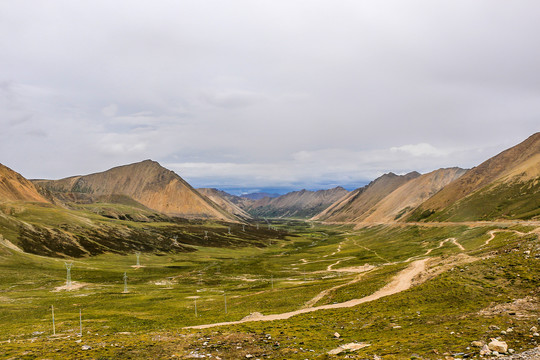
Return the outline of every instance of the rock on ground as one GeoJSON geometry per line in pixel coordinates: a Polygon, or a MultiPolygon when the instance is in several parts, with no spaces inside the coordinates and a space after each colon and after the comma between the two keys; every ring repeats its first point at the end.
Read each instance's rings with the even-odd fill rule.
{"type": "Polygon", "coordinates": [[[508,346],[506,342],[493,339],[488,345],[488,348],[492,351],[496,351],[499,353],[507,353],[508,347],[508,346]]]}

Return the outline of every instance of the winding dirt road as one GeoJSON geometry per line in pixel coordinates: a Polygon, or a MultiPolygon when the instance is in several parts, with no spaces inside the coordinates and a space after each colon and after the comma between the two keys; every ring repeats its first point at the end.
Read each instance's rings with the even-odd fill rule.
{"type": "MultiPolygon", "coordinates": [[[[317,302],[330,292],[338,288],[360,281],[364,273],[371,271],[374,268],[358,267],[357,271],[352,272],[363,272],[348,283],[340,285],[324,290],[312,299],[307,302],[302,309],[279,314],[265,315],[258,313],[252,314],[241,320],[235,321],[209,324],[187,327],[193,329],[202,329],[220,326],[232,325],[256,321],[263,321],[284,320],[297,315],[327,309],[346,308],[372,301],[407,290],[413,285],[413,279],[422,274],[426,271],[426,264],[431,258],[426,258],[413,261],[406,269],[396,275],[387,285],[370,295],[362,298],[350,300],[342,303],[314,306],[317,302]]],[[[532,233],[536,233],[540,238],[540,229],[538,229],[525,233],[516,230],[504,229],[497,229],[489,231],[490,238],[486,240],[482,247],[487,245],[495,238],[495,234],[499,232],[513,232],[521,236],[532,233]]],[[[456,238],[450,238],[442,240],[436,248],[428,249],[423,256],[429,255],[433,250],[441,247],[447,242],[451,242],[458,247],[462,252],[466,249],[458,242],[456,238]]],[[[349,258],[342,258],[331,264],[327,267],[327,271],[351,271],[351,269],[344,268],[340,269],[333,269],[333,266],[337,265],[342,261],[349,258]]],[[[334,255],[341,250],[341,243],[337,251],[330,255],[334,255]]],[[[410,261],[417,257],[411,257],[403,262],[410,261]]],[[[363,247],[369,251],[373,250],[363,247]]]]}
{"type": "Polygon", "coordinates": [[[395,276],[390,283],[385,286],[371,295],[362,298],[350,300],[342,303],[324,305],[313,307],[305,308],[285,313],[268,315],[256,315],[237,321],[225,322],[186,327],[193,329],[202,329],[220,326],[232,325],[255,321],[263,321],[284,320],[296,315],[327,309],[346,308],[355,306],[364,303],[376,300],[380,298],[398,293],[408,289],[412,286],[414,278],[425,270],[425,266],[428,259],[422,259],[412,263],[404,270],[395,276]]]}

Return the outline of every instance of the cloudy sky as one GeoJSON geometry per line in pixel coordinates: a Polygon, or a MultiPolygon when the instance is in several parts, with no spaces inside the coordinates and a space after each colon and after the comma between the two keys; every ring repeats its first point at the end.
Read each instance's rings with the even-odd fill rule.
{"type": "Polygon", "coordinates": [[[352,189],[388,172],[428,171],[449,166],[472,167],[540,130],[540,48],[538,44],[540,4],[537,0],[375,1],[262,0],[102,1],[55,1],[0,0],[0,162],[29,178],[57,178],[106,170],[111,167],[152,158],[180,175],[195,186],[211,186],[229,189],[314,189],[342,185],[352,189]]]}

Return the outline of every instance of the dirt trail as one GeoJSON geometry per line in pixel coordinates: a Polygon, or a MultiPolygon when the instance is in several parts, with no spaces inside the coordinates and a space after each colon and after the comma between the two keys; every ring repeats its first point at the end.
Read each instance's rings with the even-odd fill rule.
{"type": "MultiPolygon", "coordinates": [[[[348,283],[340,285],[324,290],[312,299],[307,302],[302,309],[279,314],[265,315],[258,313],[254,313],[238,321],[225,322],[186,327],[196,329],[201,329],[228,325],[232,325],[255,321],[263,321],[284,320],[297,315],[327,309],[346,308],[372,301],[407,290],[412,286],[415,278],[417,282],[423,282],[428,278],[419,276],[426,272],[426,264],[432,258],[425,258],[414,261],[405,269],[396,275],[387,285],[370,295],[362,298],[350,300],[342,303],[314,306],[316,303],[330,292],[338,288],[360,281],[364,273],[358,276],[348,283]]],[[[538,228],[527,233],[508,229],[497,229],[487,232],[490,236],[482,246],[488,245],[494,238],[496,233],[505,231],[513,232],[521,236],[533,233],[536,233],[540,238],[540,230],[538,228]]],[[[458,242],[456,238],[449,238],[442,240],[436,248],[428,249],[423,256],[427,256],[435,249],[442,247],[448,240],[458,247],[462,252],[466,249],[458,242]]],[[[351,271],[352,268],[333,269],[332,267],[349,258],[343,258],[327,266],[327,271],[351,271]]],[[[366,273],[374,268],[359,267],[355,267],[360,272],[366,273]]],[[[374,251],[364,246],[356,244],[360,247],[372,252],[381,259],[386,260],[374,251]]],[[[401,262],[407,262],[419,257],[415,256],[401,262]]],[[[470,226],[479,226],[479,223],[467,223],[470,226]]],[[[337,251],[332,254],[333,255],[341,250],[341,243],[337,251]]],[[[484,226],[491,223],[480,223],[484,226]]],[[[388,263],[384,265],[395,264],[393,263],[388,263]]],[[[428,224],[434,226],[439,225],[428,224]]],[[[462,225],[466,223],[460,223],[462,225]]]]}
{"type": "Polygon", "coordinates": [[[375,251],[366,247],[367,246],[360,245],[355,242],[356,245],[364,249],[364,250],[372,252],[373,254],[382,260],[386,262],[390,262],[388,260],[381,256],[375,251]]]}
{"type": "Polygon", "coordinates": [[[354,259],[354,257],[348,257],[340,259],[339,260],[327,266],[326,272],[327,271],[341,271],[338,269],[339,270],[334,270],[333,267],[334,266],[338,265],[341,261],[345,261],[347,260],[354,259]]]}
{"type": "MultiPolygon", "coordinates": [[[[326,270],[328,271],[347,272],[357,272],[362,274],[358,276],[351,281],[344,284],[338,285],[328,289],[322,291],[304,305],[304,308],[312,307],[316,303],[331,292],[342,287],[350,285],[360,281],[365,273],[370,271],[374,269],[375,267],[371,265],[367,264],[363,266],[342,268],[336,269],[332,268],[337,265],[342,261],[345,261],[354,257],[347,257],[339,260],[329,265],[326,270]]],[[[453,243],[463,251],[465,251],[465,249],[462,245],[458,243],[456,238],[450,238],[443,240],[439,243],[438,247],[429,249],[425,252],[424,256],[428,255],[435,249],[441,248],[445,243],[449,241],[453,243]]],[[[382,259],[376,252],[364,246],[360,246],[365,249],[372,252],[377,256],[382,259]]],[[[411,261],[419,256],[415,256],[408,259],[403,262],[411,261]]],[[[396,264],[395,263],[388,263],[388,265],[396,264]]]]}
{"type": "Polygon", "coordinates": [[[484,244],[481,246],[486,246],[495,238],[495,234],[497,233],[504,232],[513,232],[518,235],[520,236],[524,236],[533,233],[537,233],[538,228],[526,233],[515,230],[509,229],[493,229],[495,230],[491,230],[487,233],[490,235],[490,238],[486,240],[484,244]]]}
{"type": "Polygon", "coordinates": [[[390,283],[385,286],[371,295],[358,299],[354,299],[346,302],[334,304],[323,305],[315,307],[305,308],[294,311],[279,314],[251,316],[247,318],[237,321],[200,325],[186,328],[201,329],[229,325],[234,325],[254,321],[263,321],[284,320],[296,315],[302,314],[325,309],[331,309],[352,307],[363,303],[373,301],[383,297],[398,293],[408,289],[412,286],[413,279],[424,271],[426,263],[429,259],[422,259],[412,263],[404,270],[395,276],[390,283]]]}
{"type": "Polygon", "coordinates": [[[540,227],[540,221],[518,220],[505,220],[503,221],[475,221],[453,222],[449,221],[439,222],[383,222],[379,223],[345,222],[321,222],[322,224],[335,225],[342,225],[346,224],[351,225],[356,225],[355,229],[366,227],[372,227],[376,225],[399,226],[407,226],[414,225],[426,227],[436,227],[459,226],[477,227],[492,226],[496,226],[501,227],[519,225],[540,227]]]}
{"type": "MultiPolygon", "coordinates": [[[[341,242],[338,246],[337,250],[331,254],[324,255],[323,257],[333,256],[334,255],[340,252],[341,252],[341,242]]],[[[347,238],[346,241],[348,240],[347,238]]]]}
{"type": "Polygon", "coordinates": [[[465,248],[459,243],[458,243],[456,238],[452,238],[448,239],[451,240],[460,250],[465,251],[465,248]]]}
{"type": "Polygon", "coordinates": [[[445,243],[450,241],[451,242],[459,248],[460,250],[465,251],[465,248],[459,243],[458,243],[456,238],[449,238],[444,240],[443,240],[440,242],[438,247],[434,248],[428,249],[424,255],[424,256],[428,255],[434,250],[442,247],[445,243]]]}

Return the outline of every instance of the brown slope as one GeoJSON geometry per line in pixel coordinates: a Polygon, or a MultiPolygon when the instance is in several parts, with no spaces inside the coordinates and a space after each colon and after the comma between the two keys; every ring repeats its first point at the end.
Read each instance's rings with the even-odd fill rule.
{"type": "Polygon", "coordinates": [[[33,184],[28,180],[18,173],[5,166],[0,163],[0,201],[20,201],[43,202],[48,202],[45,198],[41,196],[33,184]]]}
{"type": "Polygon", "coordinates": [[[370,210],[371,214],[363,220],[363,222],[372,223],[388,223],[404,219],[417,207],[444,187],[464,174],[467,170],[457,168],[439,169],[420,176],[406,183],[395,190],[378,203],[370,210]]]}
{"type": "Polygon", "coordinates": [[[291,192],[281,196],[273,198],[267,197],[254,202],[246,209],[253,215],[265,217],[295,217],[310,218],[324,209],[336,201],[349,193],[347,190],[341,187],[336,187],[331,189],[314,191],[305,190],[291,192]]]}
{"type": "Polygon", "coordinates": [[[314,220],[322,220],[332,222],[357,222],[361,221],[370,215],[370,209],[389,194],[407,182],[420,176],[419,172],[412,172],[405,175],[397,175],[393,173],[386,174],[376,179],[366,186],[355,190],[346,197],[339,200],[321,213],[312,218],[314,220]]]}
{"type": "Polygon", "coordinates": [[[164,168],[156,161],[146,160],[141,162],[113,168],[107,171],[83,176],[76,176],[59,180],[35,180],[34,183],[54,193],[73,193],[77,196],[95,198],[107,195],[123,195],[128,196],[149,208],[171,216],[177,216],[191,218],[212,218],[224,220],[236,220],[235,217],[199,193],[174,172],[164,168]]]}
{"type": "Polygon", "coordinates": [[[207,197],[219,206],[227,211],[232,214],[242,219],[248,220],[252,219],[251,215],[232,202],[229,198],[231,195],[223,191],[213,188],[198,188],[197,191],[207,197]]]}
{"type": "Polygon", "coordinates": [[[540,153],[540,133],[535,133],[523,142],[489,159],[478,166],[469,170],[461,177],[444,188],[439,192],[424,202],[420,207],[422,211],[436,211],[447,207],[470,194],[507,175],[529,163],[540,153]]]}

